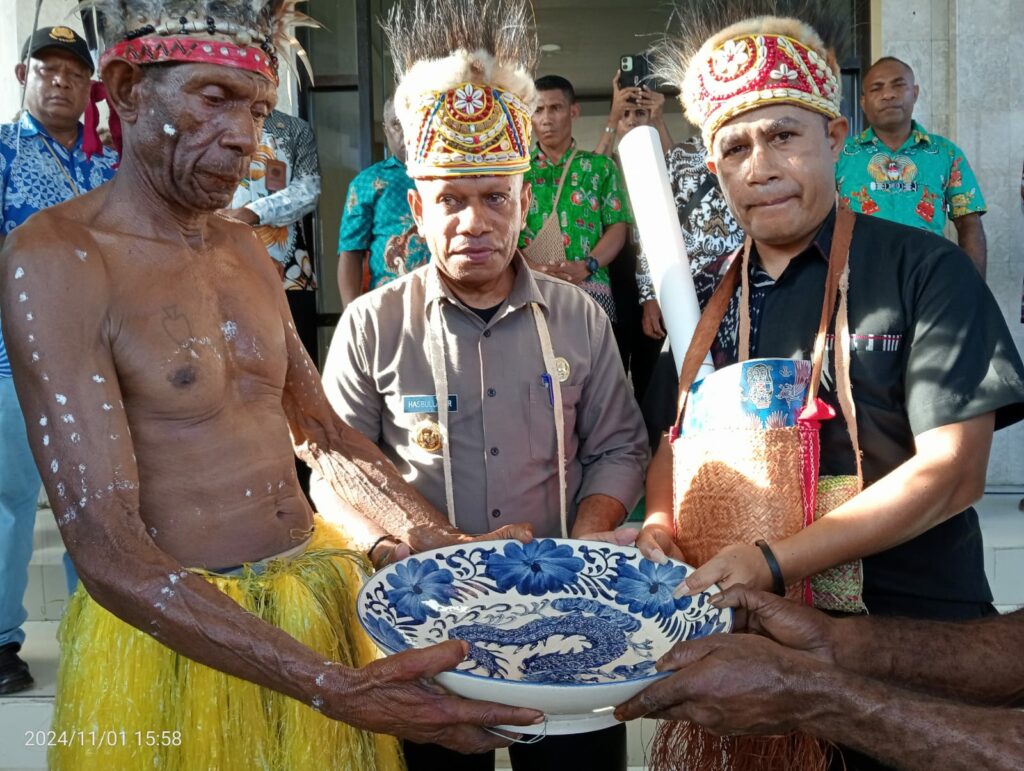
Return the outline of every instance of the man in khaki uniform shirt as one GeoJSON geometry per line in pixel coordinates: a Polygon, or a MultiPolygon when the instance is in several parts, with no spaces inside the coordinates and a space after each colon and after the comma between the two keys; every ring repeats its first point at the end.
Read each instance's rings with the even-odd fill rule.
{"type": "MultiPolygon", "coordinates": [[[[515,60],[515,36],[534,27],[523,18],[527,4],[510,2],[483,5],[425,3],[406,18],[400,4],[387,29],[401,78],[395,93],[395,107],[407,140],[407,169],[416,186],[409,194],[410,211],[431,252],[432,262],[352,302],[344,312],[323,375],[328,398],[342,419],[377,443],[407,481],[447,518],[415,527],[386,511],[367,511],[376,526],[394,536],[389,549],[377,544],[368,551],[377,564],[408,553],[425,533],[451,528],[473,536],[511,525],[526,538],[568,535],[622,542],[624,534],[614,531],[640,496],[649,451],[643,422],[626,380],[607,315],[579,287],[531,270],[516,248],[532,195],[523,175],[530,167],[530,116],[537,98],[530,69],[536,43],[522,39],[522,60],[515,60]],[[481,50],[492,38],[465,40],[449,58],[407,61],[411,52],[432,51],[450,40],[450,30],[506,29],[502,59],[481,50]],[[483,15],[448,25],[435,21],[464,11],[483,15]]],[[[583,735],[551,736],[531,745],[510,747],[513,770],[560,768],[571,762],[595,771],[626,771],[625,726],[621,724],[583,735]]],[[[408,771],[494,769],[493,754],[467,758],[434,745],[405,743],[408,771]]]]}
{"type": "Polygon", "coordinates": [[[520,254],[511,255],[505,269],[511,289],[487,309],[475,308],[450,286],[443,271],[431,264],[353,302],[345,312],[332,343],[324,375],[325,389],[335,410],[349,424],[377,443],[407,481],[441,511],[447,510],[442,453],[432,427],[437,425],[435,388],[430,359],[429,312],[442,314],[448,365],[448,415],[456,526],[468,534],[480,534],[513,522],[529,523],[538,537],[558,537],[561,532],[554,410],[531,303],[537,303],[545,316],[555,355],[566,362],[561,387],[565,441],[568,524],[573,536],[614,528],[639,499],[648,452],[641,415],[628,387],[607,316],[582,290],[565,282],[530,271],[520,254]],[[618,503],[615,516],[573,524],[591,496],[604,496],[618,503]]]}

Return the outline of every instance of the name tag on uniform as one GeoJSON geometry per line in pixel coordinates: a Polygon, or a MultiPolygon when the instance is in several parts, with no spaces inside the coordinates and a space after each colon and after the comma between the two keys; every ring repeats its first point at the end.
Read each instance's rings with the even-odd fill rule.
{"type": "MultiPolygon", "coordinates": [[[[403,409],[406,414],[413,413],[438,413],[436,396],[432,395],[411,395],[403,397],[403,409]]],[[[447,402],[449,412],[458,412],[458,396],[454,394],[449,394],[447,402]]]]}

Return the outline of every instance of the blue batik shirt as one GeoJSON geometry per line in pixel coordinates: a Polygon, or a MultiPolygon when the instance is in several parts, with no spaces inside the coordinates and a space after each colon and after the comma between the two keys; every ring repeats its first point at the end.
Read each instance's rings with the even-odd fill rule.
{"type": "Polygon", "coordinates": [[[370,289],[378,288],[428,262],[430,255],[426,242],[419,234],[409,207],[408,192],[416,186],[407,173],[405,164],[393,156],[372,165],[358,174],[350,184],[340,226],[338,251],[369,251],[370,289]]]}
{"type": "MultiPolygon", "coordinates": [[[[92,190],[113,177],[119,159],[116,152],[107,148],[87,159],[82,147],[82,126],[74,146],[70,151],[48,133],[26,110],[19,122],[0,125],[0,233],[5,237],[36,212],[71,199],[77,194],[92,190]]],[[[3,341],[0,336],[0,377],[11,377],[10,364],[3,341]]]]}

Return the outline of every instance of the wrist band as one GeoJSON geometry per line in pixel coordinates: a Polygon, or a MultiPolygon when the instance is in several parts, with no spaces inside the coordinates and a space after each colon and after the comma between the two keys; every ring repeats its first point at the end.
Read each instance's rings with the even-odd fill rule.
{"type": "Polygon", "coordinates": [[[785,596],[786,590],[784,579],[781,569],[776,557],[768,544],[765,540],[761,539],[754,543],[761,551],[768,565],[772,579],[772,592],[777,595],[781,596],[785,596]]]}
{"type": "Polygon", "coordinates": [[[367,556],[372,559],[372,554],[375,549],[384,541],[388,539],[393,539],[394,537],[389,534],[385,534],[377,539],[366,552],[367,556]]]}

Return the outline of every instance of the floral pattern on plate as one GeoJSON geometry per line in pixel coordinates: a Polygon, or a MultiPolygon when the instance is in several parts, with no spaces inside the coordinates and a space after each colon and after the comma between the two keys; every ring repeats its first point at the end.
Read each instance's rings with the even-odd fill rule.
{"type": "Polygon", "coordinates": [[[512,541],[453,546],[415,556],[377,572],[361,589],[357,612],[366,631],[386,653],[457,639],[469,642],[469,655],[457,672],[496,679],[541,684],[580,685],[614,683],[659,676],[653,665],[675,642],[730,631],[731,611],[710,606],[708,593],[674,599],[671,592],[693,569],[675,561],[660,565],[647,561],[637,549],[596,542],[537,538],[529,544],[512,541]]]}

